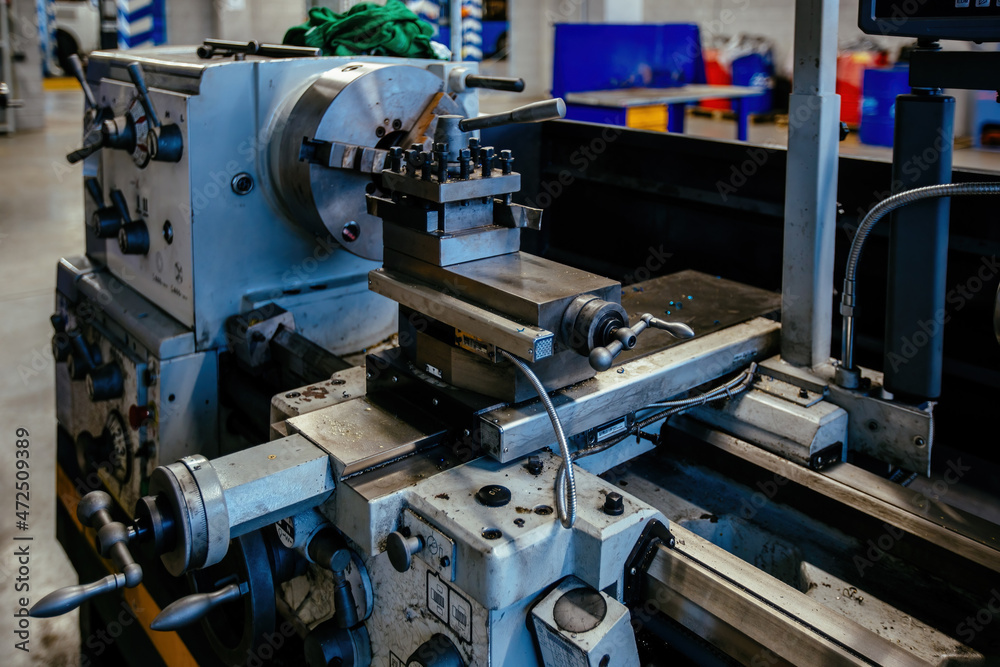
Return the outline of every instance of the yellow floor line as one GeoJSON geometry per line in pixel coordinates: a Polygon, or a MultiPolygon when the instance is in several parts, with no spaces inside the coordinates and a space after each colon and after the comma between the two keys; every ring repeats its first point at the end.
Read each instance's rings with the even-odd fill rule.
{"type": "Polygon", "coordinates": [[[46,91],[56,91],[79,90],[79,85],[75,79],[71,77],[51,77],[43,79],[43,89],[46,91]]]}
{"type": "MultiPolygon", "coordinates": [[[[141,583],[137,588],[123,590],[123,594],[149,638],[165,662],[172,667],[197,667],[198,664],[176,632],[157,632],[150,629],[148,624],[159,614],[160,609],[146,589],[141,583]]],[[[70,516],[77,530],[87,535],[87,541],[96,552],[93,529],[84,527],[77,517],[76,510],[81,496],[61,466],[57,466],[57,478],[56,483],[57,497],[70,516]]],[[[111,573],[115,571],[112,563],[105,559],[104,564],[111,573]]]]}

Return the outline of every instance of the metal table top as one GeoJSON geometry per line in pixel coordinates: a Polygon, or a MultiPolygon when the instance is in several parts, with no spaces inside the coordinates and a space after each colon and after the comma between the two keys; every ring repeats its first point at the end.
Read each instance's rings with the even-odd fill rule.
{"type": "Polygon", "coordinates": [[[747,97],[763,93],[764,89],[760,87],[725,85],[689,84],[683,86],[667,88],[654,88],[638,87],[608,90],[589,91],[566,93],[564,98],[567,103],[595,106],[624,108],[638,106],[660,104],[675,104],[696,102],[705,99],[747,97]]]}

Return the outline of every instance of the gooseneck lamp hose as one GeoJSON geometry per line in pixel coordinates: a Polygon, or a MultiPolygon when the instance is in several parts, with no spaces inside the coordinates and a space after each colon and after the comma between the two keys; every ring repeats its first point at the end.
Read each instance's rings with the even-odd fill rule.
{"type": "Polygon", "coordinates": [[[844,371],[852,371],[854,367],[853,353],[855,324],[854,319],[854,310],[856,303],[856,279],[857,269],[864,245],[876,223],[893,211],[903,206],[927,199],[956,196],[989,195],[1000,195],[1000,183],[982,182],[972,182],[959,184],[941,184],[912,189],[895,194],[879,202],[866,214],[853,239],[846,268],[840,310],[843,317],[841,367],[844,371]]]}
{"type": "Polygon", "coordinates": [[[556,505],[562,525],[566,528],[572,528],[575,523],[577,512],[577,497],[575,476],[568,444],[557,412],[542,383],[526,363],[504,350],[499,350],[501,354],[518,368],[525,376],[535,389],[551,421],[558,442],[563,463],[557,475],[556,489],[556,505]]]}

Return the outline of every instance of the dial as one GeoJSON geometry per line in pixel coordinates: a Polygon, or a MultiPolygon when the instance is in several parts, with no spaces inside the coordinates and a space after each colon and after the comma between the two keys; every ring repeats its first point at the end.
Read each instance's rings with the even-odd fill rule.
{"type": "Polygon", "coordinates": [[[139,99],[135,97],[129,105],[127,115],[133,128],[135,142],[132,152],[132,158],[137,167],[144,168],[149,162],[151,157],[150,148],[150,125],[144,108],[139,99]]]}
{"type": "Polygon", "coordinates": [[[118,411],[114,410],[109,414],[105,426],[105,433],[107,438],[109,462],[112,468],[111,472],[115,478],[124,483],[130,478],[133,464],[133,454],[129,435],[122,417],[118,411]]]}

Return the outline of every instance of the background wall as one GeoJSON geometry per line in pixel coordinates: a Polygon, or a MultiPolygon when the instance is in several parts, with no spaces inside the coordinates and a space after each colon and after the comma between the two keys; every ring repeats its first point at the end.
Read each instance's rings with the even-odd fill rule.
{"type": "Polygon", "coordinates": [[[216,0],[209,2],[202,0],[168,0],[166,4],[167,14],[167,36],[170,44],[198,44],[208,37],[239,40],[255,39],[260,42],[280,43],[286,30],[292,26],[304,22],[309,4],[306,0],[216,0]]]}
{"type": "MultiPolygon", "coordinates": [[[[794,0],[644,0],[645,21],[652,23],[683,22],[695,22],[701,26],[703,45],[709,45],[714,36],[729,37],[737,33],[757,35],[769,38],[775,44],[775,63],[779,73],[788,74],[791,69],[791,54],[794,29],[794,0]]],[[[857,28],[858,0],[840,0],[839,43],[844,45],[865,37],[894,52],[909,41],[900,39],[866,36],[857,28]]]]}

